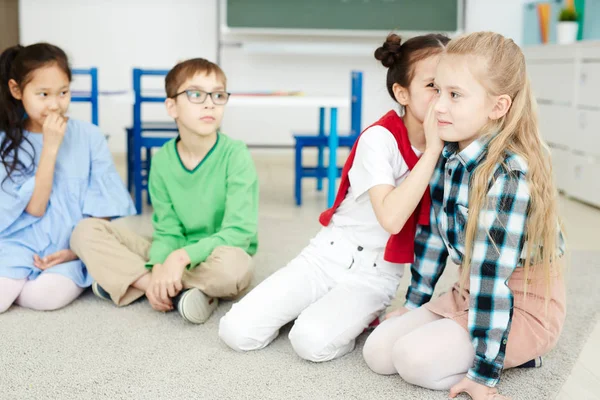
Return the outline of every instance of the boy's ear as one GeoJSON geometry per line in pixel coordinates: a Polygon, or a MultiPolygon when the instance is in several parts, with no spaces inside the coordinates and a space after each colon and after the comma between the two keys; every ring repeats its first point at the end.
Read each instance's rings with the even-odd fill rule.
{"type": "Polygon", "coordinates": [[[488,117],[492,120],[497,120],[505,116],[508,112],[510,108],[512,103],[512,99],[507,95],[501,95],[497,97],[497,101],[488,117]]]}
{"type": "Polygon", "coordinates": [[[14,98],[18,100],[22,100],[22,93],[20,88],[18,84],[14,79],[10,79],[8,83],[9,89],[11,94],[14,98]]]}
{"type": "Polygon", "coordinates": [[[404,106],[408,105],[409,99],[409,95],[408,90],[399,84],[398,83],[394,83],[392,89],[397,102],[400,104],[404,106]]]}
{"type": "Polygon", "coordinates": [[[178,117],[176,105],[176,100],[171,98],[167,98],[165,101],[165,105],[168,113],[170,117],[174,118],[172,119],[177,119],[178,117]]]}

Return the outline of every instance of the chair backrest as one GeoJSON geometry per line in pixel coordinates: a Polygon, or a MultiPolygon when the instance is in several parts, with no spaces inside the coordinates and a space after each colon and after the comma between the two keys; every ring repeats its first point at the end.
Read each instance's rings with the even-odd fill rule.
{"type": "Polygon", "coordinates": [[[91,122],[97,126],[99,122],[98,99],[99,92],[98,87],[98,76],[96,67],[85,69],[73,69],[72,72],[73,75],[90,75],[91,85],[89,92],[75,92],[71,99],[72,102],[90,102],[91,106],[91,122]]]}
{"type": "Polygon", "coordinates": [[[155,103],[164,102],[166,98],[164,94],[157,96],[144,96],[142,92],[142,76],[167,76],[168,70],[149,69],[133,68],[133,87],[135,99],[133,107],[133,125],[134,129],[141,129],[142,115],[141,117],[142,107],[142,103],[146,102],[155,103]]]}
{"type": "Polygon", "coordinates": [[[360,71],[352,71],[351,84],[351,108],[350,112],[351,116],[351,136],[357,136],[361,133],[362,117],[362,106],[363,84],[363,73],[360,71]]]}

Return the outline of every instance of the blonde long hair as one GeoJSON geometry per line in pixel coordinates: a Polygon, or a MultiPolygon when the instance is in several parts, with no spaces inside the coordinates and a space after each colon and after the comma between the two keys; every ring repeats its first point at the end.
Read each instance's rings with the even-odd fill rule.
{"type": "Polygon", "coordinates": [[[515,43],[499,34],[490,32],[478,32],[454,39],[448,45],[446,54],[476,57],[484,63],[469,63],[475,66],[473,72],[490,96],[507,95],[512,99],[512,103],[506,115],[496,121],[490,121],[482,128],[481,135],[490,135],[497,133],[489,143],[487,158],[476,169],[472,178],[469,196],[469,216],[466,228],[465,251],[460,282],[461,288],[469,280],[470,265],[480,212],[484,203],[494,171],[499,163],[503,163],[507,151],[520,155],[528,164],[527,180],[530,192],[530,202],[526,225],[525,243],[527,250],[524,269],[526,283],[530,272],[542,272],[546,282],[546,298],[549,294],[551,277],[557,266],[551,263],[557,259],[559,232],[557,209],[557,192],[554,184],[549,149],[542,139],[538,130],[537,104],[530,87],[524,55],[515,43]]]}

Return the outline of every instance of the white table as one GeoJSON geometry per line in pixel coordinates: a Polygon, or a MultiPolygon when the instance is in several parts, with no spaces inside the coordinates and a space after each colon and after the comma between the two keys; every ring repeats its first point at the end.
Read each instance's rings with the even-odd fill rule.
{"type": "Polygon", "coordinates": [[[313,96],[260,96],[238,95],[234,93],[230,96],[227,106],[281,106],[288,107],[292,106],[303,107],[349,108],[350,102],[348,97],[313,96]]]}
{"type": "Polygon", "coordinates": [[[347,108],[350,104],[350,100],[346,97],[306,96],[256,96],[238,95],[232,94],[227,105],[229,107],[241,106],[248,107],[260,106],[261,107],[312,107],[329,109],[330,115],[330,127],[328,139],[329,159],[328,171],[327,175],[328,181],[328,207],[332,206],[334,202],[336,193],[337,167],[337,151],[339,144],[339,140],[337,122],[337,112],[338,108],[347,108]]]}

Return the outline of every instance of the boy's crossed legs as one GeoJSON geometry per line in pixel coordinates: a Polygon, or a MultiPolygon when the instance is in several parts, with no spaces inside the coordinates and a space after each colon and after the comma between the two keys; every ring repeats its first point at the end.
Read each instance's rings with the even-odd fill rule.
{"type": "MultiPolygon", "coordinates": [[[[131,231],[101,219],[90,218],[79,222],[71,237],[71,248],[84,263],[102,290],[119,306],[126,306],[144,295],[150,281],[150,271],[144,267],[149,257],[151,241],[131,231]]],[[[237,296],[249,286],[251,279],[251,257],[240,248],[223,246],[215,249],[205,262],[190,270],[184,270],[182,281],[184,291],[175,299],[176,305],[183,317],[191,322],[204,322],[217,306],[216,298],[229,298],[237,296]]]]}

